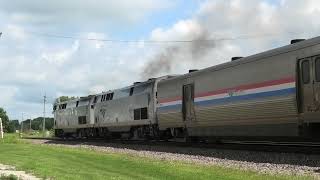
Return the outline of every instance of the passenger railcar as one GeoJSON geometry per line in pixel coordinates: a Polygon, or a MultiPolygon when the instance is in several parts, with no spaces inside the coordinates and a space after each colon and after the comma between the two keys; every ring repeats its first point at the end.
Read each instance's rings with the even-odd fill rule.
{"type": "Polygon", "coordinates": [[[160,130],[167,130],[172,132],[172,136],[186,135],[190,137],[242,137],[246,136],[255,137],[301,137],[308,136],[314,137],[319,134],[320,110],[320,38],[315,38],[244,58],[239,58],[233,61],[177,77],[161,81],[158,86],[158,125],[160,130]]]}

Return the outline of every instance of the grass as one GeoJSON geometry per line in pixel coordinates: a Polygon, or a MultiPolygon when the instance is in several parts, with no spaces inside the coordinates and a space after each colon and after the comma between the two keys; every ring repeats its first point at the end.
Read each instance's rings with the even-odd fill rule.
{"type": "Polygon", "coordinates": [[[21,135],[24,137],[36,138],[40,137],[38,138],[43,137],[52,137],[54,136],[54,132],[53,130],[44,132],[42,131],[38,131],[34,130],[32,131],[24,131],[21,135]]]}
{"type": "Polygon", "coordinates": [[[0,180],[18,180],[18,177],[14,175],[4,176],[6,175],[1,175],[0,178],[0,180]]]}
{"type": "Polygon", "coordinates": [[[234,180],[241,179],[254,180],[259,179],[263,180],[272,179],[284,180],[289,179],[312,179],[308,177],[286,176],[276,176],[254,173],[256,172],[244,171],[213,166],[207,166],[190,164],[182,162],[172,162],[134,157],[122,154],[111,154],[93,151],[86,149],[78,149],[66,148],[44,145],[37,145],[25,143],[23,140],[17,139],[17,135],[9,135],[5,140],[0,143],[0,163],[14,166],[18,169],[33,173],[37,176],[45,178],[62,179],[205,179],[234,180]]]}

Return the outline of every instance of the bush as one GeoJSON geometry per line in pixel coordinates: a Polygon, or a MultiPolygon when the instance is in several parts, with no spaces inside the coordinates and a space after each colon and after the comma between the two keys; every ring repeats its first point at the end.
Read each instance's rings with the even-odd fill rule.
{"type": "Polygon", "coordinates": [[[8,176],[4,175],[2,175],[0,176],[0,180],[16,180],[20,179],[16,176],[12,174],[8,176]]]}
{"type": "Polygon", "coordinates": [[[13,133],[5,133],[4,135],[4,139],[0,139],[0,145],[1,143],[5,143],[16,144],[21,143],[21,140],[19,138],[19,134],[13,133]]]}

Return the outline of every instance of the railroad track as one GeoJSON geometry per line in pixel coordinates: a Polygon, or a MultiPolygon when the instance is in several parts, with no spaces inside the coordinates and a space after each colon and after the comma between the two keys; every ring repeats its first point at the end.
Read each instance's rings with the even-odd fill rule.
{"type": "Polygon", "coordinates": [[[85,139],[69,139],[53,138],[31,137],[24,137],[24,139],[43,140],[47,140],[47,143],[62,144],[82,144],[103,146],[105,145],[107,146],[112,144],[125,145],[130,145],[153,146],[164,146],[179,147],[190,148],[221,149],[240,150],[255,151],[272,152],[289,153],[312,154],[320,154],[320,142],[284,142],[262,141],[236,141],[226,140],[219,143],[194,143],[178,141],[165,141],[151,140],[147,141],[143,140],[129,140],[117,139],[109,140],[101,138],[85,139]]]}

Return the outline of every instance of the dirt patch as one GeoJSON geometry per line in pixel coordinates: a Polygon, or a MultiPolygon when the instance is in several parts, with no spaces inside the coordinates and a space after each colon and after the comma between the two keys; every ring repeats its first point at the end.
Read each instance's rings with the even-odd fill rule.
{"type": "Polygon", "coordinates": [[[38,178],[23,171],[19,171],[14,168],[16,167],[0,164],[0,177],[1,175],[8,176],[13,175],[17,177],[18,177],[19,180],[40,180],[40,178],[38,178]]]}

